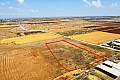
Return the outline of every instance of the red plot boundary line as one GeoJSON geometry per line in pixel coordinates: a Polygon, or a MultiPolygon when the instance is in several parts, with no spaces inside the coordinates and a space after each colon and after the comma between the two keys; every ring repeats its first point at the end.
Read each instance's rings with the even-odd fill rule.
{"type": "MultiPolygon", "coordinates": [[[[68,70],[65,66],[64,68],[64,65],[60,63],[56,56],[55,57],[53,50],[47,45],[54,43],[60,42],[64,42],[76,47],[82,50],[86,51],[91,54],[93,55],[94,54],[96,58],[96,60],[90,63],[91,65],[101,60],[100,58],[103,57],[99,55],[94,52],[89,50],[85,48],[83,48],[72,42],[68,41],[64,39],[64,40],[53,41],[45,43],[45,45],[54,58],[58,64],[60,66],[64,69],[66,70],[64,71],[69,71],[67,72],[72,71],[77,69],[71,69],[73,70],[69,69],[68,70]]],[[[81,68],[76,68],[79,69],[81,68]]]]}

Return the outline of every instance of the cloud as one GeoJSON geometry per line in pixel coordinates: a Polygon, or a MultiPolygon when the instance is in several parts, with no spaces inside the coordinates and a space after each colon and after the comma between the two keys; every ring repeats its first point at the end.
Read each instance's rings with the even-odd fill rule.
{"type": "Polygon", "coordinates": [[[25,0],[18,0],[16,1],[20,4],[24,3],[25,0]]]}
{"type": "Polygon", "coordinates": [[[13,9],[14,7],[13,6],[9,6],[8,9],[13,9]]]}
{"type": "Polygon", "coordinates": [[[114,3],[113,3],[109,6],[112,8],[120,8],[120,4],[116,2],[114,3]]]}
{"type": "Polygon", "coordinates": [[[88,6],[92,7],[91,6],[98,8],[101,8],[102,6],[101,0],[83,0],[83,2],[85,2],[88,6]]]}
{"type": "Polygon", "coordinates": [[[83,0],[83,3],[84,1],[87,5],[91,5],[91,4],[88,0],[83,0]]]}

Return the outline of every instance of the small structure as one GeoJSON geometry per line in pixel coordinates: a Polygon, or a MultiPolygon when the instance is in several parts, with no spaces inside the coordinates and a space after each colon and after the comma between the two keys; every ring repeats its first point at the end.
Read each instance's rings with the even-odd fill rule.
{"type": "Polygon", "coordinates": [[[109,76],[114,79],[118,80],[118,79],[120,76],[120,64],[119,63],[115,63],[111,61],[108,60],[106,61],[101,64],[96,66],[95,69],[98,70],[103,73],[107,75],[108,76],[109,76]]]}
{"type": "Polygon", "coordinates": [[[105,48],[112,49],[112,50],[120,52],[120,39],[115,39],[110,41],[109,41],[102,44],[100,46],[105,48]]]}

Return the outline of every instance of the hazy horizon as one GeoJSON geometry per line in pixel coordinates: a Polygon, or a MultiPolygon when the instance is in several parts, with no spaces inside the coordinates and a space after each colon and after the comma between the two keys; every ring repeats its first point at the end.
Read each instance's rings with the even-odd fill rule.
{"type": "Polygon", "coordinates": [[[60,17],[83,16],[119,16],[120,12],[120,1],[118,0],[73,0],[75,1],[71,0],[58,0],[60,1],[56,0],[36,0],[38,1],[32,0],[0,0],[0,18],[21,18],[38,17],[60,17]]]}

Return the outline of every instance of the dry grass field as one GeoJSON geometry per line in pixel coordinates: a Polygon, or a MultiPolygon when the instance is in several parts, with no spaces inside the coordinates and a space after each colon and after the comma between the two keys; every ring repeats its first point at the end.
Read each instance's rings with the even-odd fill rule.
{"type": "MultiPolygon", "coordinates": [[[[39,45],[38,48],[35,44],[34,46],[32,45],[27,46],[25,45],[14,45],[10,46],[4,45],[2,46],[1,44],[0,49],[0,66],[0,74],[1,80],[52,80],[57,77],[67,72],[63,68],[63,67],[59,65],[58,64],[54,58],[50,53],[48,49],[43,45],[39,45]]],[[[50,44],[49,47],[53,49],[54,52],[55,50],[54,54],[59,60],[61,64],[62,64],[67,68],[71,69],[80,68],[84,67],[84,65],[88,66],[85,68],[89,68],[92,67],[88,64],[93,61],[94,61],[94,55],[89,54],[87,51],[83,51],[76,48],[77,47],[72,47],[71,45],[64,43],[58,43],[54,44],[50,44]]],[[[83,48],[89,49],[90,51],[95,52],[98,54],[105,54],[107,57],[108,55],[106,53],[102,52],[103,53],[96,51],[95,50],[89,47],[79,44],[79,46],[81,46],[83,48]]],[[[71,78],[74,73],[67,74],[65,75],[69,75],[71,78]]],[[[109,57],[110,55],[112,53],[109,53],[109,57]]],[[[77,73],[79,72],[74,72],[77,73]]]]}
{"type": "Polygon", "coordinates": [[[13,44],[11,43],[16,44],[20,44],[27,43],[31,42],[40,41],[51,39],[62,37],[61,35],[49,33],[43,33],[41,34],[37,34],[29,35],[18,37],[12,38],[4,39],[0,41],[1,44],[13,44]]]}
{"type": "Polygon", "coordinates": [[[10,30],[17,27],[13,25],[14,26],[10,25],[0,25],[0,40],[3,39],[14,37],[17,37],[17,35],[13,32],[10,30]]]}
{"type": "Polygon", "coordinates": [[[49,45],[50,48],[52,49],[53,53],[58,60],[59,60],[60,64],[64,65],[60,67],[64,67],[68,70],[72,70],[79,69],[77,68],[83,69],[84,67],[89,68],[90,65],[88,64],[90,63],[96,59],[95,55],[93,55],[88,52],[84,50],[82,50],[74,46],[67,43],[61,42],[57,43],[54,43],[49,45]]]}
{"type": "Polygon", "coordinates": [[[80,70],[75,70],[64,74],[54,79],[55,80],[67,80],[65,79],[69,80],[73,78],[77,75],[81,74],[83,71],[84,70],[82,70],[78,69],[80,70]]]}
{"type": "Polygon", "coordinates": [[[96,44],[97,45],[107,41],[115,39],[120,38],[120,35],[118,34],[109,33],[105,32],[95,31],[97,32],[92,32],[87,34],[75,35],[69,37],[72,39],[74,39],[79,41],[83,41],[89,43],[96,44]]]}
{"type": "Polygon", "coordinates": [[[47,33],[41,33],[28,35],[17,37],[17,32],[21,31],[20,27],[16,27],[12,26],[10,27],[1,25],[0,30],[0,80],[52,80],[56,78],[61,75],[64,75],[60,77],[64,77],[69,76],[72,78],[72,75],[74,75],[74,73],[80,73],[82,68],[83,70],[86,68],[88,69],[94,67],[94,65],[90,66],[89,63],[94,62],[96,58],[94,54],[89,54],[89,52],[82,50],[65,43],[60,43],[50,44],[49,47],[54,51],[54,55],[58,58],[60,63],[64,65],[67,68],[72,69],[76,69],[81,68],[80,71],[76,71],[71,73],[63,74],[67,72],[63,67],[59,66],[55,59],[54,59],[53,55],[51,55],[49,51],[46,47],[44,43],[54,41],[54,40],[65,39],[62,35],[66,36],[64,35],[70,36],[71,39],[73,39],[74,40],[67,39],[68,40],[72,42],[72,41],[81,47],[91,51],[99,55],[105,55],[106,58],[111,57],[113,52],[106,50],[106,53],[104,49],[101,50],[100,48],[88,46],[88,44],[80,43],[77,41],[83,41],[95,44],[99,44],[111,39],[120,38],[120,34],[115,34],[97,31],[93,32],[93,27],[94,27],[99,26],[99,29],[103,24],[101,23],[100,27],[99,22],[91,22],[83,20],[71,20],[65,22],[59,21],[51,22],[53,21],[38,22],[37,24],[33,24],[34,22],[29,23],[29,21],[25,23],[24,21],[22,25],[23,25],[29,30],[45,30],[49,32],[47,33]],[[89,29],[91,31],[86,31],[89,29]],[[23,44],[21,45],[16,45],[18,44],[23,44]],[[84,30],[80,30],[83,29],[84,27],[84,30]],[[23,43],[28,43],[26,44],[23,43]]]}
{"type": "MultiPolygon", "coordinates": [[[[41,24],[27,24],[27,23],[23,25],[28,29],[33,30],[35,29],[36,30],[47,30],[49,32],[54,32],[55,33],[60,32],[64,32],[76,29],[78,29],[88,26],[100,25],[98,23],[86,21],[84,20],[69,20],[71,21],[64,22],[60,21],[56,21],[56,23],[49,23],[51,22],[42,23],[38,22],[41,24]]],[[[20,30],[18,28],[14,28],[14,30],[20,30]]]]}

